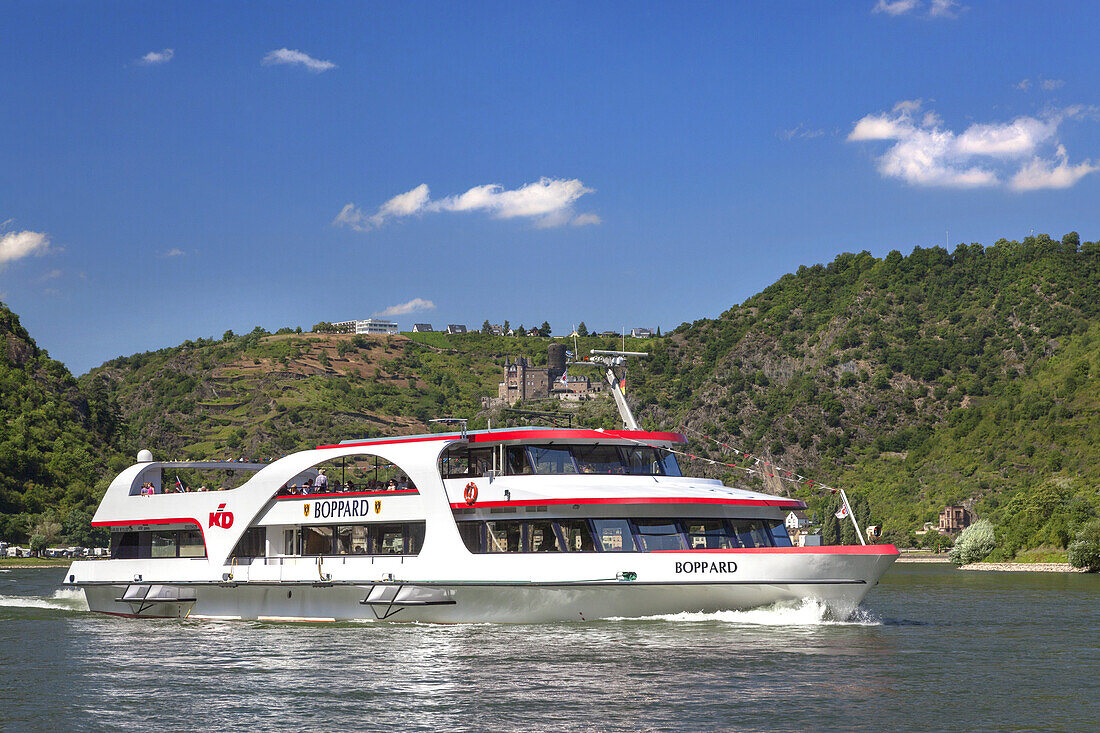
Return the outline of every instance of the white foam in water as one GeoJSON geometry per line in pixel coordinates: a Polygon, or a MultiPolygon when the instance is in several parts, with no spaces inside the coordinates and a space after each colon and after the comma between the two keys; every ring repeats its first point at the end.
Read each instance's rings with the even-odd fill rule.
{"type": "Polygon", "coordinates": [[[38,608],[73,611],[87,611],[88,608],[84,594],[80,589],[63,588],[55,591],[50,597],[30,596],[10,596],[0,595],[0,606],[11,607],[38,608]]]}
{"type": "MultiPolygon", "coordinates": [[[[795,626],[850,625],[873,626],[882,623],[862,609],[857,609],[849,614],[839,614],[825,603],[810,599],[805,599],[797,604],[779,603],[764,607],[741,611],[687,612],[650,616],[634,620],[658,620],[680,623],[703,622],[719,622],[737,624],[767,626],[795,626]]],[[[612,620],[629,620],[627,619],[608,619],[612,620]]]]}

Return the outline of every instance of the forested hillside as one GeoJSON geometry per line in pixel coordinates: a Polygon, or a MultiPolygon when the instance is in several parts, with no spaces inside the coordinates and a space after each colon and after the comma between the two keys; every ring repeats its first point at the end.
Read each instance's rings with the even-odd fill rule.
{"type": "MultiPolygon", "coordinates": [[[[692,429],[852,490],[870,501],[872,522],[886,525],[887,536],[900,542],[948,502],[972,500],[976,511],[1012,525],[1004,534],[1010,550],[1045,543],[1063,546],[1072,528],[1100,504],[1100,243],[1080,243],[1075,232],[1058,241],[1041,236],[983,246],[962,244],[953,253],[937,247],[877,259],[866,253],[844,254],[826,266],[803,267],[718,318],[686,324],[672,333],[635,386],[634,397],[651,423],[692,429]]],[[[734,458],[712,442],[697,447],[714,458],[734,458]]],[[[789,484],[771,480],[772,490],[790,490],[789,484]]]]}
{"type": "MultiPolygon", "coordinates": [[[[947,503],[964,502],[997,525],[1001,556],[1040,546],[1063,548],[1079,526],[1100,508],[1100,246],[1068,234],[1059,241],[1043,236],[947,250],[937,247],[877,258],[865,253],[840,255],[830,264],[803,267],[718,317],[683,325],[665,337],[625,343],[628,349],[652,353],[629,367],[628,398],[644,426],[688,432],[691,452],[721,463],[693,462],[690,469],[740,485],[805,497],[820,516],[828,516],[830,498],[774,477],[724,466],[741,458],[722,443],[848,491],[861,509],[861,524],[882,524],[887,539],[903,545],[947,503]]],[[[74,381],[63,366],[45,357],[5,308],[0,503],[6,536],[26,534],[44,511],[57,520],[93,505],[116,463],[142,446],[165,458],[270,457],[340,439],[431,430],[431,417],[468,416],[472,427],[505,424],[507,415],[482,411],[482,397],[495,395],[505,357],[526,356],[545,364],[547,338],[429,334],[381,337],[256,330],[115,359],[74,381]]],[[[609,399],[579,405],[574,417],[579,424],[610,428],[618,422],[609,399]]],[[[579,350],[620,347],[619,340],[580,339],[579,350]]],[[[527,407],[566,410],[552,400],[527,407]]]]}
{"type": "Polygon", "coordinates": [[[90,542],[90,518],[105,488],[111,471],[121,466],[122,423],[118,407],[104,385],[92,379],[83,390],[64,365],[54,360],[36,344],[10,309],[0,302],[0,539],[24,539],[37,533],[49,541],[68,535],[73,541],[90,542]]]}

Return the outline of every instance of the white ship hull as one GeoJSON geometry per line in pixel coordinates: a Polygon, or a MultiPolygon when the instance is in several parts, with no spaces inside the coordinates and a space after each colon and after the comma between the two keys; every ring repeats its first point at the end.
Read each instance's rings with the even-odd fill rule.
{"type": "MultiPolygon", "coordinates": [[[[84,585],[90,610],[127,616],[238,620],[331,622],[361,620],[403,622],[458,623],[474,622],[541,623],[736,610],[812,600],[826,604],[836,618],[847,618],[895,559],[893,548],[881,548],[881,554],[867,554],[873,547],[836,548],[815,559],[813,575],[806,575],[806,554],[796,553],[803,576],[794,575],[793,557],[765,557],[741,558],[738,570],[717,579],[705,576],[688,580],[670,577],[645,581],[645,576],[657,578],[657,573],[639,572],[639,580],[557,581],[394,581],[380,582],[344,580],[319,581],[241,581],[242,567],[231,582],[171,586],[183,590],[183,600],[164,603],[153,601],[128,602],[121,600],[133,584],[84,585]],[[839,554],[846,549],[860,554],[839,554]]],[[[623,556],[618,565],[642,567],[648,558],[623,556]]],[[[722,554],[719,562],[734,563],[737,553],[722,554]]],[[[690,562],[699,562],[699,554],[692,554],[690,562]]],[[[672,557],[662,562],[676,567],[672,557]]]]}

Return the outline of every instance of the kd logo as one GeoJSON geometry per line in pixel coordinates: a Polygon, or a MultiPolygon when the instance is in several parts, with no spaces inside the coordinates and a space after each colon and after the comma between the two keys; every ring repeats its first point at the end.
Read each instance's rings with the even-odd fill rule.
{"type": "Polygon", "coordinates": [[[381,507],[381,501],[377,499],[374,503],[374,509],[376,514],[380,513],[381,507]]]}
{"type": "Polygon", "coordinates": [[[232,527],[234,519],[233,512],[224,511],[227,504],[223,503],[218,506],[217,511],[209,513],[209,527],[217,526],[223,529],[228,529],[232,527]]]}
{"type": "Polygon", "coordinates": [[[310,504],[307,502],[303,504],[304,514],[305,517],[308,517],[310,513],[310,504]]]}

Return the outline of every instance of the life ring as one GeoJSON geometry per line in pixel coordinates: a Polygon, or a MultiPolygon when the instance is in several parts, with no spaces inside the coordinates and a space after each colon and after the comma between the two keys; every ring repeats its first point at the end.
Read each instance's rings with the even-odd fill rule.
{"type": "Polygon", "coordinates": [[[467,504],[471,506],[476,503],[478,495],[478,489],[477,484],[471,481],[465,486],[464,493],[464,497],[467,504]]]}

